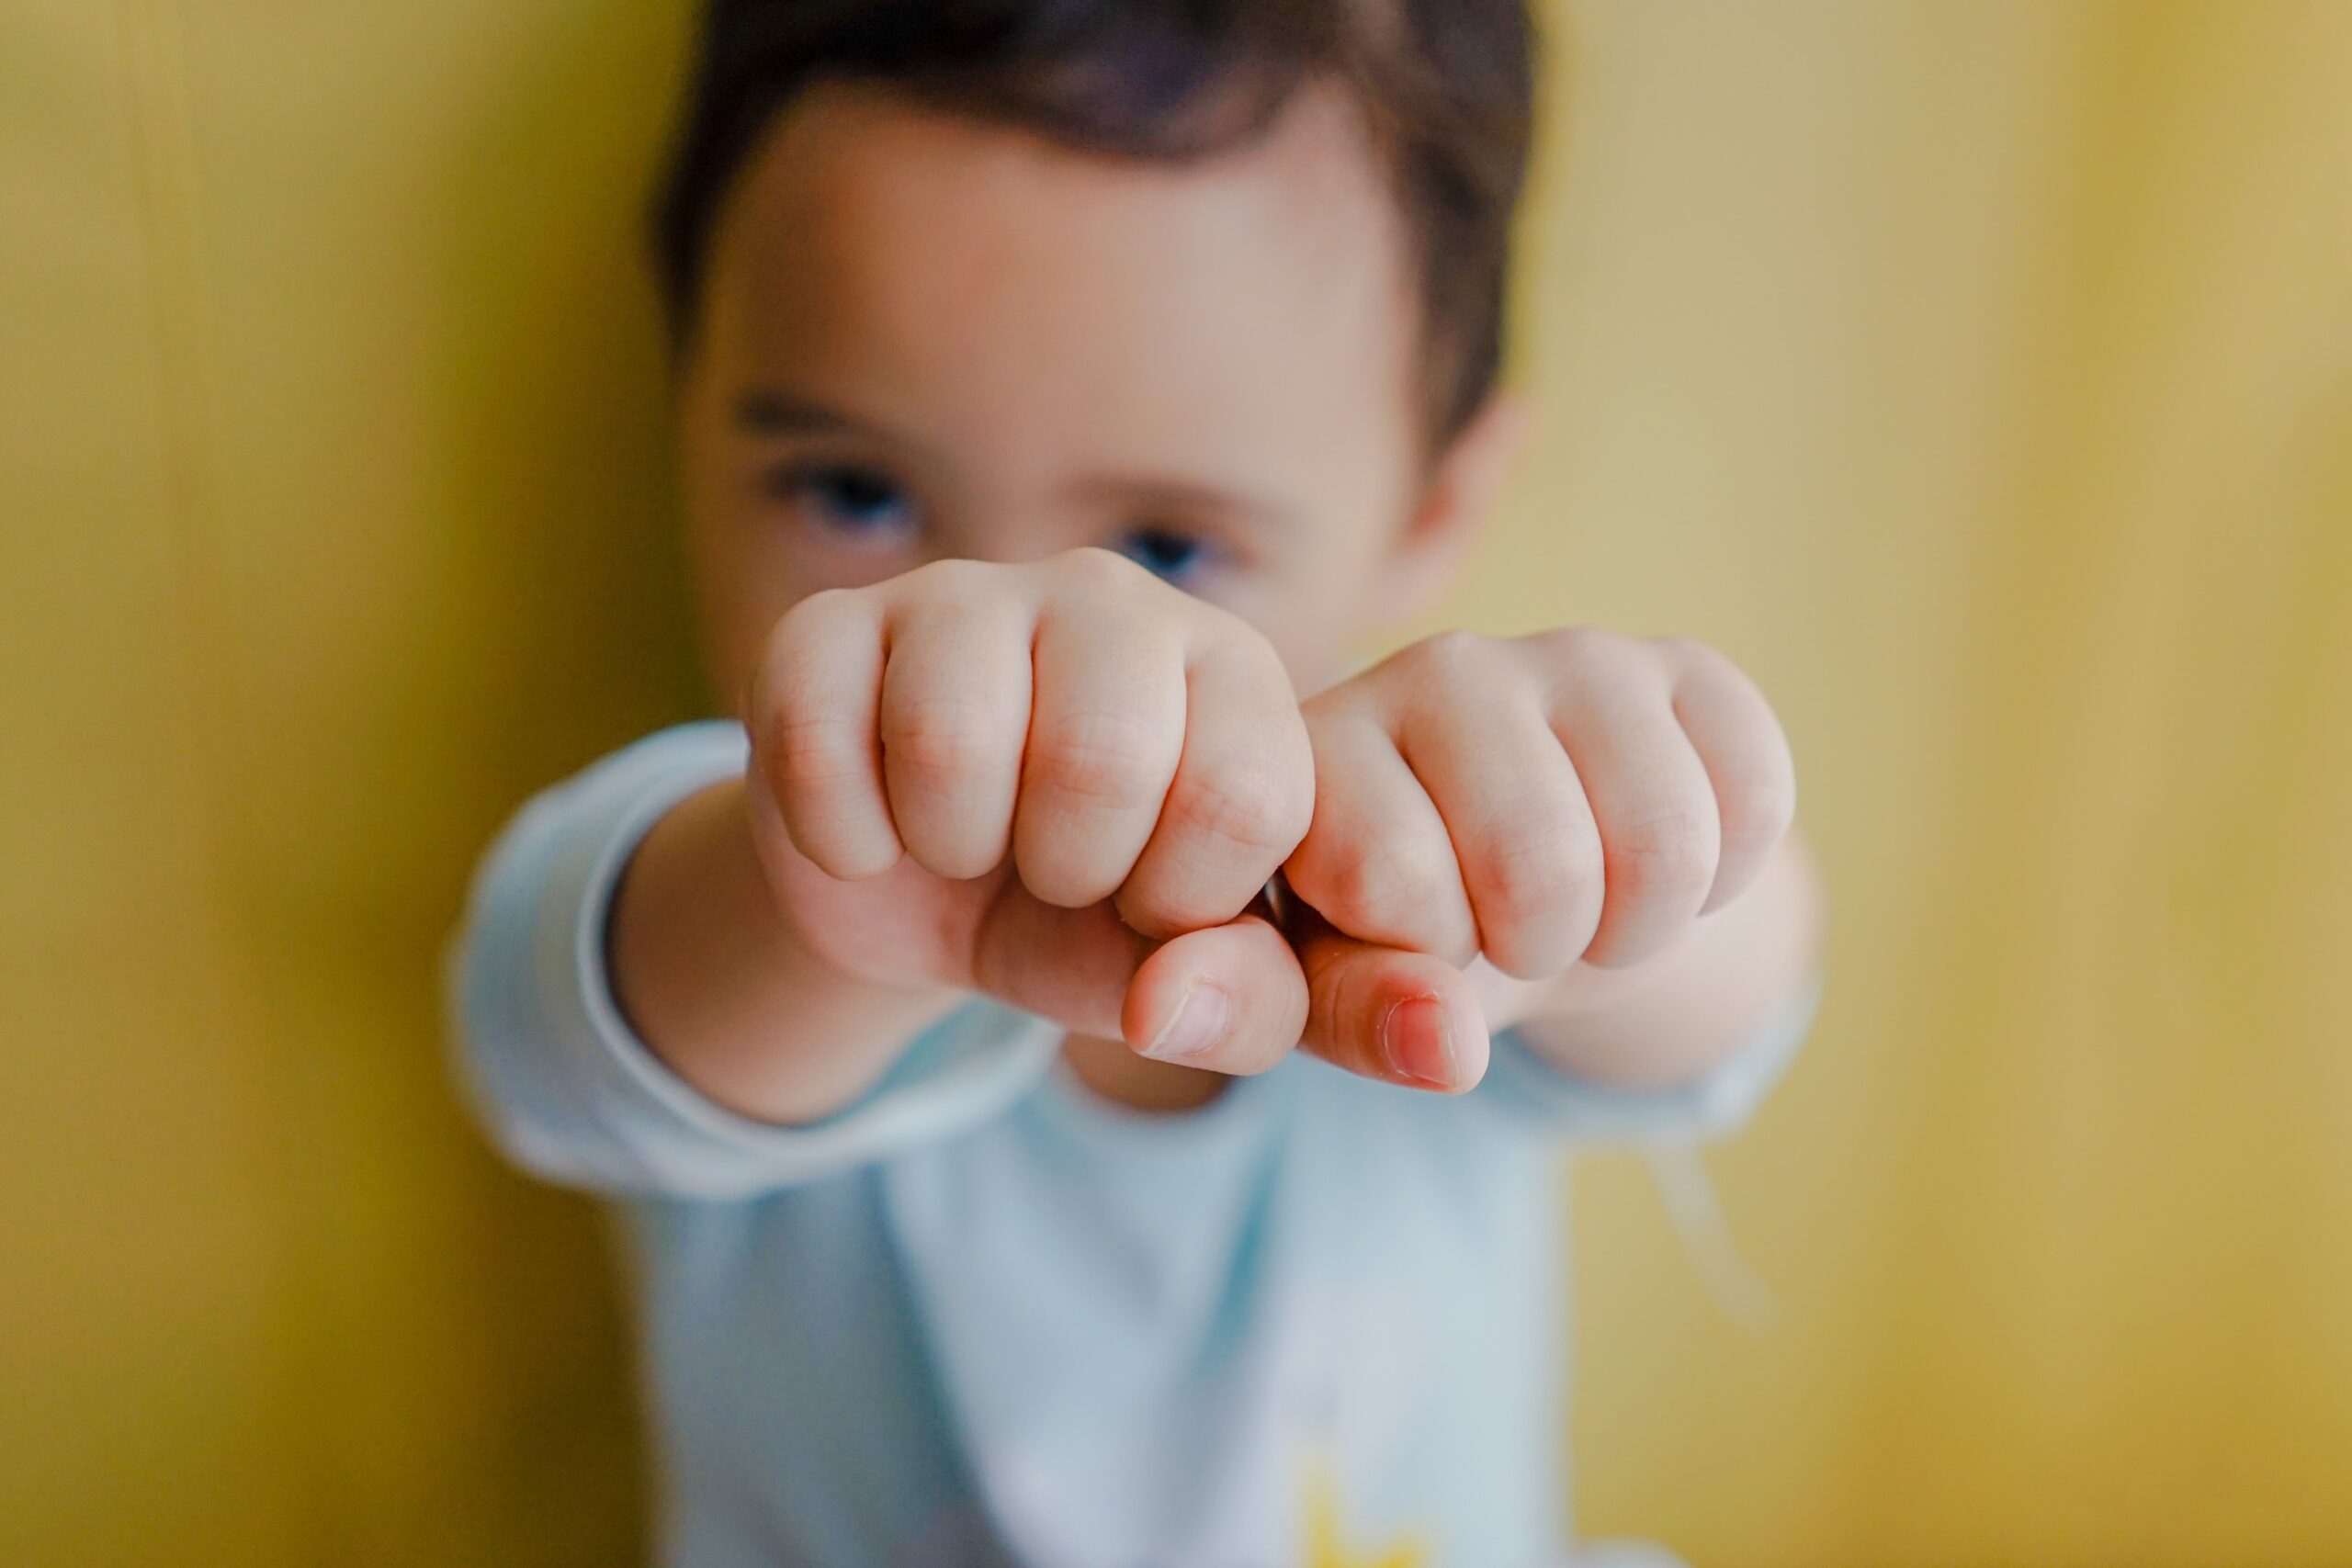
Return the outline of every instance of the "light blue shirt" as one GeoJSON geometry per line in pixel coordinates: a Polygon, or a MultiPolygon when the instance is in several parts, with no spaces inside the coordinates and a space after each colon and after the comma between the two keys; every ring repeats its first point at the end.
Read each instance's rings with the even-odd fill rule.
{"type": "Polygon", "coordinates": [[[518,815],[483,865],[450,968],[459,1073],[485,1124],[514,1162],[548,1179],[612,1195],[625,1221],[661,1484],[659,1561],[674,1568],[1309,1568],[1317,1540],[1370,1556],[1410,1548],[1427,1568],[1540,1568],[1565,1556],[1564,1188],[1554,1159],[1563,1139],[1690,1137],[1737,1123],[1780,1075],[1811,1020],[1813,995],[1796,998],[1713,1078],[1677,1093],[1621,1094],[1575,1081],[1501,1036],[1485,1083],[1456,1100],[1384,1089],[1299,1055],[1188,1116],[1144,1117],[1100,1100],[1066,1074],[1052,1025],[978,999],[916,1040],[876,1089],[821,1124],[785,1128],[742,1119],[701,1098],[637,1040],[613,1003],[603,964],[605,916],[620,871],[640,837],[677,801],[744,768],[741,728],[714,722],[657,734],[540,796],[518,815]]]}

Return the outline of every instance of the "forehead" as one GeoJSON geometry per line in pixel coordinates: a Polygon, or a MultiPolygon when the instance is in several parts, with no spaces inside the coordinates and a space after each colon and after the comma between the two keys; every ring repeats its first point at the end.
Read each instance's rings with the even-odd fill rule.
{"type": "MultiPolygon", "coordinates": [[[[879,89],[827,85],[808,93],[778,120],[740,179],[715,238],[704,319],[707,347],[741,375],[779,370],[820,383],[828,396],[876,401],[903,417],[1032,441],[1042,427],[1093,447],[1159,447],[1182,453],[1263,446],[1274,432],[1295,442],[1396,441],[1412,416],[1418,333],[1402,229],[1376,158],[1340,100],[1303,92],[1265,139],[1243,150],[1188,164],[1143,162],[1065,149],[1021,130],[934,111],[879,89]]],[[[1108,453],[1148,462],[1151,450],[1108,453]]]]}

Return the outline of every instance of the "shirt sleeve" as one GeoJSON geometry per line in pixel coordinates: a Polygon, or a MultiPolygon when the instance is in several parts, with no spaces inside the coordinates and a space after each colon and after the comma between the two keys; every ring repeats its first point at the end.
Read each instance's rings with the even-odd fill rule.
{"type": "Polygon", "coordinates": [[[1471,1096],[1521,1122],[1561,1137],[1581,1142],[1634,1144],[1695,1141],[1721,1137],[1741,1128],[1784,1076],[1812,1027],[1819,1007],[1822,982],[1817,975],[1772,1009],[1736,1052],[1694,1083],[1661,1089],[1629,1089],[1586,1081],[1554,1064],[1509,1030],[1495,1036],[1488,1074],[1471,1096]]]}
{"type": "Polygon", "coordinates": [[[740,725],[715,721],[664,731],[628,748],[534,799],[510,823],[478,871],[466,919],[448,949],[445,977],[451,1047],[459,1087],[495,1143],[514,1163],[547,1180],[601,1191],[685,1199],[733,1199],[820,1179],[985,1122],[1027,1091],[1051,1065],[1057,1040],[1042,1021],[984,999],[969,1003],[917,1038],[872,1091],[822,1122],[786,1128],[741,1116],[707,1100],[660,1061],[632,1030],[614,1000],[605,963],[606,918],[616,886],[637,844],[673,806],[743,771],[749,749],[740,725]]]}

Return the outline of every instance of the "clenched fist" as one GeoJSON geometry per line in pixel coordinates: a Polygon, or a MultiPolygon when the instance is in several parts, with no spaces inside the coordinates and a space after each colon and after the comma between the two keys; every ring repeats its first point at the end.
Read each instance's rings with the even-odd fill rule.
{"type": "Polygon", "coordinates": [[[1403,953],[1464,968],[1479,958],[1519,980],[1552,981],[1577,964],[1627,967],[1668,951],[1754,881],[1793,821],[1796,778],[1785,737],[1768,703],[1724,656],[1690,641],[1645,641],[1575,627],[1508,641],[1451,632],[1416,644],[1305,705],[1315,753],[1317,802],[1311,831],[1286,865],[1290,886],[1329,931],[1306,950],[1316,988],[1310,1031],[1321,1049],[1358,1070],[1455,1085],[1484,1059],[1474,993],[1425,962],[1417,968],[1430,1007],[1419,1020],[1390,1019],[1389,1038],[1318,1029],[1353,990],[1405,987],[1403,953]]]}
{"type": "Polygon", "coordinates": [[[1630,965],[1674,943],[1701,914],[1738,896],[1793,822],[1796,778],[1786,740],[1769,705],[1744,674],[1714,650],[1685,641],[1645,642],[1578,627],[1509,641],[1451,632],[1417,644],[1307,704],[1318,792],[1312,831],[1288,864],[1296,893],[1346,934],[1466,962],[1476,953],[1522,979],[1555,975],[1579,959],[1604,965],[1630,965]]]}
{"type": "Polygon", "coordinates": [[[1208,1038],[1161,1040],[1170,1055],[1193,1043],[1262,1066],[1296,1043],[1305,1004],[1295,961],[1264,920],[1236,921],[1305,835],[1313,804],[1313,765],[1298,700],[1273,649],[1249,626],[1104,550],[1081,549],[1025,565],[944,560],[871,587],[822,592],[796,604],[773,631],[746,707],[754,761],[753,820],[773,887],[803,939],[834,966],[866,978],[984,989],[1082,1030],[1117,1037],[1124,1009],[1162,1036],[1181,1008],[1208,1038]],[[1192,995],[1196,971],[1220,977],[1213,995],[1192,995]]]}

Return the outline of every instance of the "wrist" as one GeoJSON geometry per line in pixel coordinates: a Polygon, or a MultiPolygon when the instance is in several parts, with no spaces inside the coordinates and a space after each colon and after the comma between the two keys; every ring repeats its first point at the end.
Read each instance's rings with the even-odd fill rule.
{"type": "Polygon", "coordinates": [[[1817,964],[1822,902],[1812,857],[1793,835],[1777,850],[1758,881],[1735,902],[1696,922],[1684,941],[1634,966],[1606,969],[1580,963],[1548,986],[1518,1014],[1518,1029],[1529,1046],[1565,1070],[1599,1084],[1637,1090],[1679,1088],[1703,1079],[1742,1047],[1774,1010],[1799,991],[1817,964]]]}

